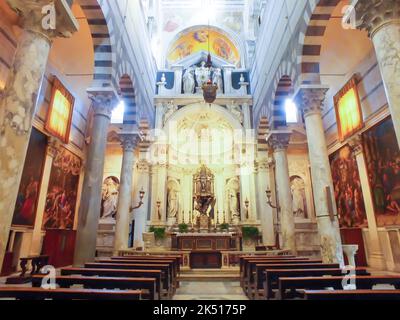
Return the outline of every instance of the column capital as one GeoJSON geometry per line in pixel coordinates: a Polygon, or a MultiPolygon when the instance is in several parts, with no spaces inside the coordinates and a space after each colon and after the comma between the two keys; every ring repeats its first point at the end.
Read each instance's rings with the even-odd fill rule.
{"type": "Polygon", "coordinates": [[[117,106],[119,100],[116,91],[112,86],[107,88],[91,88],[87,89],[87,91],[89,98],[92,102],[92,106],[94,111],[94,115],[99,115],[104,116],[111,119],[113,109],[117,106]]]}
{"type": "Polygon", "coordinates": [[[266,171],[270,170],[273,166],[274,165],[274,161],[270,158],[262,158],[257,160],[258,170],[261,171],[266,171]]]}
{"type": "Polygon", "coordinates": [[[274,152],[279,151],[285,150],[288,148],[292,131],[271,131],[267,137],[266,139],[268,144],[272,148],[274,152]]]}
{"type": "Polygon", "coordinates": [[[349,140],[349,144],[355,156],[356,156],[363,153],[363,144],[362,135],[360,134],[356,134],[353,138],[349,140]]]}
{"type": "Polygon", "coordinates": [[[352,3],[355,3],[356,21],[358,29],[366,29],[370,37],[373,38],[376,33],[384,26],[391,23],[395,22],[400,23],[400,2],[397,0],[356,0],[352,3]]]}
{"type": "Polygon", "coordinates": [[[137,163],[137,168],[139,173],[150,173],[150,168],[151,166],[149,162],[145,159],[140,159],[137,163]]]}
{"type": "Polygon", "coordinates": [[[124,152],[133,152],[135,149],[137,145],[140,140],[140,137],[138,133],[120,133],[118,135],[120,139],[122,148],[124,152]]]}
{"type": "Polygon", "coordinates": [[[305,117],[316,113],[320,114],[323,109],[323,104],[326,97],[326,94],[329,89],[329,86],[317,85],[302,85],[297,91],[295,95],[295,101],[297,102],[298,106],[303,112],[305,117]]]}
{"type": "Polygon", "coordinates": [[[79,25],[67,1],[65,0],[55,0],[54,2],[47,0],[7,0],[8,5],[21,17],[20,23],[22,28],[41,35],[48,39],[50,41],[56,37],[71,37],[73,33],[79,29],[79,25]]]}

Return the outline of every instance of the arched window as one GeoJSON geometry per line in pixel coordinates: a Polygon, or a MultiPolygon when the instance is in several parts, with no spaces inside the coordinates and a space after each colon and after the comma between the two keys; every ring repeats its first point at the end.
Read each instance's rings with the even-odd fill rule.
{"type": "Polygon", "coordinates": [[[125,104],[123,100],[121,100],[118,106],[113,110],[112,114],[111,123],[118,124],[119,124],[123,123],[124,117],[125,108],[125,104]]]}
{"type": "Polygon", "coordinates": [[[286,121],[288,123],[297,123],[298,121],[298,110],[296,105],[292,99],[287,99],[285,102],[286,121]]]}

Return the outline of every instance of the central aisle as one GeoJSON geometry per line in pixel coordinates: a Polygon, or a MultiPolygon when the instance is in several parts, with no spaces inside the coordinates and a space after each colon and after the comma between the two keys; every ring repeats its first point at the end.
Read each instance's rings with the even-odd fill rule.
{"type": "Polygon", "coordinates": [[[176,293],[173,300],[249,300],[244,294],[242,290],[238,281],[226,280],[224,281],[182,281],[179,288],[176,293]]]}

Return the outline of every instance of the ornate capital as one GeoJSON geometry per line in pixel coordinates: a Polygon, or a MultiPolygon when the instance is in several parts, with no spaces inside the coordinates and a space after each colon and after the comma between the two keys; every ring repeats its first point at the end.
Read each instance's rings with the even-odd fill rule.
{"type": "Polygon", "coordinates": [[[270,158],[262,158],[264,159],[259,159],[257,163],[258,165],[258,170],[261,171],[266,171],[270,170],[270,169],[272,165],[271,160],[270,158]]]}
{"type": "Polygon", "coordinates": [[[327,91],[330,89],[324,86],[301,86],[299,90],[296,95],[296,99],[298,106],[303,112],[305,117],[316,113],[320,114],[323,110],[323,106],[327,91]]]}
{"type": "Polygon", "coordinates": [[[362,29],[366,29],[368,32],[370,37],[373,38],[376,32],[380,29],[385,25],[393,22],[397,20],[400,24],[400,2],[397,0],[358,0],[355,6],[356,17],[357,23],[357,28],[362,29]]]}
{"type": "Polygon", "coordinates": [[[359,154],[363,153],[363,146],[362,135],[360,134],[356,134],[350,141],[349,139],[349,144],[355,156],[359,155],[359,154]]]}
{"type": "Polygon", "coordinates": [[[47,0],[7,0],[9,5],[21,18],[21,27],[25,29],[41,35],[48,38],[50,42],[52,38],[60,36],[61,37],[71,37],[73,33],[77,31],[79,27],[79,25],[73,14],[69,4],[66,0],[57,0],[53,1],[47,0]]]}
{"type": "Polygon", "coordinates": [[[137,164],[137,168],[139,173],[150,173],[150,163],[145,159],[140,159],[137,164]]]}
{"type": "Polygon", "coordinates": [[[121,140],[121,145],[123,149],[124,152],[133,152],[135,149],[140,139],[138,134],[136,133],[121,133],[123,134],[119,134],[120,142],[121,140]]]}
{"type": "Polygon", "coordinates": [[[267,136],[266,140],[269,145],[271,149],[272,148],[274,152],[276,151],[280,151],[285,150],[288,148],[292,132],[290,131],[271,131],[271,133],[267,136]]]}
{"type": "Polygon", "coordinates": [[[89,98],[92,102],[92,106],[94,111],[94,116],[104,116],[111,119],[113,109],[117,106],[119,100],[115,90],[111,87],[107,88],[91,88],[87,90],[89,98]]]}

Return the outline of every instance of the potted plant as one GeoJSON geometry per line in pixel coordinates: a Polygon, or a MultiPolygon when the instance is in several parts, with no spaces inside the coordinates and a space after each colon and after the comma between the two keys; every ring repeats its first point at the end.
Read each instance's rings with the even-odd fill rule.
{"type": "Polygon", "coordinates": [[[220,230],[223,232],[227,232],[229,229],[229,224],[227,223],[222,223],[220,226],[220,230]]]}
{"type": "Polygon", "coordinates": [[[161,227],[157,227],[151,226],[149,230],[149,232],[155,233],[154,234],[154,236],[156,241],[159,246],[162,245],[162,241],[165,239],[166,235],[166,229],[161,227]]]}
{"type": "Polygon", "coordinates": [[[259,229],[257,227],[249,226],[243,226],[242,229],[243,247],[245,251],[254,251],[259,237],[260,233],[259,229]]]}
{"type": "Polygon", "coordinates": [[[189,226],[187,224],[183,223],[181,224],[179,224],[178,227],[180,233],[187,233],[189,229],[189,226]]]}

